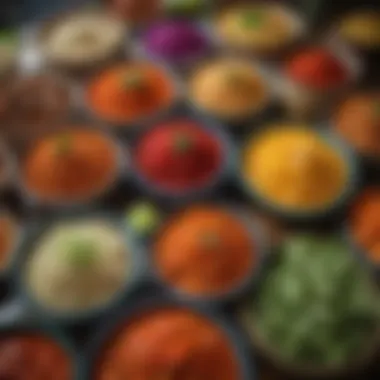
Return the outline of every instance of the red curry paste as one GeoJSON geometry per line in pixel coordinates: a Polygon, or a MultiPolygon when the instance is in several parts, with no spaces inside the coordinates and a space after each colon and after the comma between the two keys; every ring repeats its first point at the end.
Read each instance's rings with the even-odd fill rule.
{"type": "Polygon", "coordinates": [[[201,186],[214,177],[221,165],[222,155],[223,154],[220,143],[211,133],[204,130],[200,125],[193,121],[184,119],[185,120],[176,120],[165,124],[159,125],[145,135],[137,146],[135,158],[137,166],[144,177],[152,183],[162,188],[172,191],[176,191],[185,190],[201,186]]]}
{"type": "Polygon", "coordinates": [[[154,311],[145,314],[123,327],[115,339],[105,351],[97,367],[97,371],[93,377],[97,380],[123,379],[144,380],[239,380],[241,376],[233,350],[230,346],[227,338],[219,328],[201,316],[185,310],[173,308],[154,311]]]}
{"type": "Polygon", "coordinates": [[[23,335],[7,336],[0,338],[0,379],[35,380],[73,380],[73,373],[72,364],[67,354],[53,341],[46,337],[35,335],[23,335]]]}
{"type": "Polygon", "coordinates": [[[197,295],[213,295],[232,290],[242,282],[248,275],[253,266],[255,258],[255,249],[253,241],[245,225],[235,216],[228,212],[213,206],[195,206],[187,209],[172,219],[164,228],[157,240],[154,247],[154,259],[158,270],[162,277],[171,285],[189,293],[197,295]]]}
{"type": "Polygon", "coordinates": [[[62,133],[50,135],[36,143],[26,156],[23,167],[23,175],[27,189],[38,195],[42,199],[57,201],[81,201],[92,195],[96,195],[108,186],[116,178],[118,168],[117,159],[117,151],[114,143],[100,132],[87,130],[72,130],[62,133]]]}
{"type": "Polygon", "coordinates": [[[295,55],[286,65],[285,69],[288,75],[296,82],[309,87],[319,90],[323,90],[335,87],[341,85],[346,81],[348,74],[346,67],[339,59],[326,49],[317,47],[307,49],[295,55]]]}

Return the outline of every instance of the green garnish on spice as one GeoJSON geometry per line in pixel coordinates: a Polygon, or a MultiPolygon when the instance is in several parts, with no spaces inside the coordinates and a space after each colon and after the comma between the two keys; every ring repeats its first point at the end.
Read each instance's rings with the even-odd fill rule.
{"type": "Polygon", "coordinates": [[[95,261],[97,253],[97,247],[95,243],[91,240],[85,240],[77,239],[79,240],[74,240],[68,243],[65,248],[64,252],[67,260],[69,264],[75,268],[85,268],[91,266],[95,261]]]}
{"type": "Polygon", "coordinates": [[[56,145],[56,153],[59,155],[66,155],[69,153],[70,153],[72,146],[72,139],[70,135],[68,134],[63,134],[57,138],[56,145]]]}
{"type": "Polygon", "coordinates": [[[159,224],[161,220],[160,214],[154,205],[146,202],[142,202],[134,205],[128,210],[127,215],[127,220],[128,224],[132,227],[134,231],[142,235],[146,235],[154,231],[159,224]]]}
{"type": "Polygon", "coordinates": [[[253,315],[253,320],[265,341],[278,350],[283,358],[296,363],[316,366],[323,365],[340,365],[357,356],[378,330],[380,319],[379,296],[369,274],[353,256],[349,248],[341,238],[332,236],[305,235],[289,236],[280,249],[279,261],[271,269],[260,290],[259,297],[250,305],[253,315]]]}
{"type": "Polygon", "coordinates": [[[165,2],[165,6],[166,10],[169,14],[180,15],[193,15],[198,13],[202,11],[204,7],[204,1],[202,0],[166,0],[165,2]]]}
{"type": "Polygon", "coordinates": [[[245,28],[260,28],[263,24],[265,20],[265,16],[263,12],[258,10],[247,10],[245,11],[240,16],[240,21],[241,25],[245,28]]]}
{"type": "Polygon", "coordinates": [[[188,152],[191,148],[193,144],[191,137],[183,133],[179,133],[179,134],[175,136],[174,141],[174,147],[176,152],[180,153],[184,153],[188,152]]]}
{"type": "Polygon", "coordinates": [[[201,240],[202,247],[208,249],[214,249],[219,246],[221,240],[219,235],[214,231],[204,231],[201,236],[200,238],[201,240]]]}
{"type": "Polygon", "coordinates": [[[19,37],[18,33],[13,30],[1,30],[0,33],[0,46],[3,45],[15,45],[19,41],[19,37]]]}
{"type": "Polygon", "coordinates": [[[125,75],[123,76],[122,81],[123,87],[128,90],[136,90],[138,91],[145,90],[146,86],[146,82],[144,76],[141,72],[137,71],[133,71],[135,72],[129,72],[125,75]]]}
{"type": "Polygon", "coordinates": [[[374,114],[376,118],[380,118],[380,100],[378,100],[376,99],[373,104],[373,108],[374,114]]]}

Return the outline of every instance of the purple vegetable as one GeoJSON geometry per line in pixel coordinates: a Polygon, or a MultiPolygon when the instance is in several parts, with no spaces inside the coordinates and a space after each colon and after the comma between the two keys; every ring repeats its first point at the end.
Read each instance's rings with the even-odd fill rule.
{"type": "Polygon", "coordinates": [[[195,25],[189,22],[181,21],[166,21],[151,27],[145,35],[145,47],[150,54],[173,61],[181,61],[199,57],[206,51],[209,46],[208,40],[203,31],[201,30],[195,25]]]}

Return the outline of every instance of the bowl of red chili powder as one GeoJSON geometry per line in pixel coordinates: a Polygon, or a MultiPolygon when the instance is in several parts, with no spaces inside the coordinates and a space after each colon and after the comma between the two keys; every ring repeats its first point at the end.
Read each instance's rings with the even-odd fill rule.
{"type": "Polygon", "coordinates": [[[232,169],[234,160],[233,147],[227,136],[222,132],[222,128],[207,121],[195,118],[185,117],[175,117],[154,125],[139,136],[132,157],[136,182],[138,186],[144,193],[165,200],[175,201],[182,200],[193,200],[210,194],[227,179],[232,169]]]}
{"type": "Polygon", "coordinates": [[[302,112],[308,114],[325,109],[327,104],[332,101],[352,84],[358,80],[362,72],[361,61],[344,45],[338,44],[334,41],[326,44],[319,43],[311,46],[306,46],[295,52],[287,59],[283,67],[284,80],[284,84],[283,88],[285,100],[289,107],[298,113],[302,112]]]}

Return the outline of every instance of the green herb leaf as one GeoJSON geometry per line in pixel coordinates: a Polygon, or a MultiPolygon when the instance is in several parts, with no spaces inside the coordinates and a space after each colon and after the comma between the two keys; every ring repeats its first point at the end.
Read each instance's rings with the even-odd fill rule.
{"type": "Polygon", "coordinates": [[[76,240],[71,241],[65,246],[64,250],[67,262],[75,268],[85,268],[93,264],[95,260],[97,252],[97,247],[95,243],[91,240],[82,240],[79,238],[76,240]]]}
{"type": "Polygon", "coordinates": [[[13,45],[17,43],[19,39],[18,33],[13,30],[1,30],[0,33],[0,45],[13,45]]]}
{"type": "Polygon", "coordinates": [[[240,19],[241,25],[245,28],[260,28],[263,24],[265,20],[265,17],[263,12],[258,10],[246,10],[245,12],[241,14],[240,19]]]}

